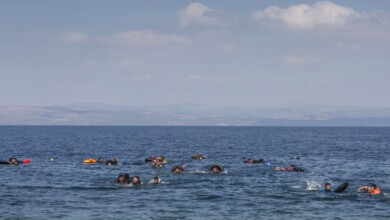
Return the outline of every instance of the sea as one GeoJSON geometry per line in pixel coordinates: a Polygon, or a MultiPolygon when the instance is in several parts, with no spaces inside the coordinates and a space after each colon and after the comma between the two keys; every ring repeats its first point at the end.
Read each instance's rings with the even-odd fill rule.
{"type": "Polygon", "coordinates": [[[382,127],[231,127],[129,126],[0,126],[0,161],[16,156],[19,160],[30,159],[30,164],[10,165],[0,165],[0,219],[187,219],[390,219],[390,128],[382,127]],[[132,176],[140,176],[142,186],[115,184],[114,179],[121,173],[128,173],[132,176]],[[83,160],[92,157],[117,158],[119,165],[110,167],[103,164],[82,164],[83,160]],[[153,168],[143,160],[152,155],[163,155],[168,161],[164,168],[153,168]],[[379,196],[356,192],[358,186],[374,183],[383,191],[379,196]],[[346,181],[350,186],[342,193],[322,193],[321,190],[327,181],[335,188],[346,181]],[[303,168],[305,172],[290,172],[276,171],[274,167],[286,167],[292,164],[303,168]],[[212,164],[220,164],[224,169],[224,173],[214,174],[206,172],[212,164]],[[186,164],[184,174],[171,174],[172,165],[186,164]],[[250,164],[243,163],[248,158],[263,159],[264,163],[250,164]],[[201,153],[207,157],[203,160],[191,160],[191,154],[201,153]],[[162,179],[162,183],[155,185],[147,184],[155,175],[162,179]]]}

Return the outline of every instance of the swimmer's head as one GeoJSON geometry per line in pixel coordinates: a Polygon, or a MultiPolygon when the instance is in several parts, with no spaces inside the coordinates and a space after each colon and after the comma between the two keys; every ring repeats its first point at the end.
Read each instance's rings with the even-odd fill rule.
{"type": "Polygon", "coordinates": [[[119,174],[116,180],[116,182],[122,183],[129,182],[130,182],[130,175],[126,173],[122,173],[120,174],[119,174]]]}
{"type": "Polygon", "coordinates": [[[183,172],[184,171],[183,166],[179,165],[178,166],[174,166],[171,171],[173,172],[171,173],[179,174],[183,172]]]}
{"type": "Polygon", "coordinates": [[[325,182],[325,189],[326,191],[330,191],[331,187],[331,185],[328,181],[326,184],[325,182]]]}
{"type": "Polygon", "coordinates": [[[159,156],[157,156],[156,159],[157,160],[160,162],[163,162],[165,159],[165,157],[161,155],[159,156]]]}
{"type": "Polygon", "coordinates": [[[290,165],[289,168],[290,171],[294,171],[295,169],[295,165],[290,165]]]}
{"type": "Polygon", "coordinates": [[[157,184],[161,182],[161,181],[156,175],[151,181],[152,184],[157,184]]]}
{"type": "Polygon", "coordinates": [[[9,159],[9,163],[12,164],[18,164],[18,162],[16,158],[14,157],[13,157],[9,159]]]}
{"type": "Polygon", "coordinates": [[[217,165],[212,165],[209,169],[210,172],[213,173],[219,173],[223,172],[223,168],[221,166],[217,165]]]}
{"type": "Polygon", "coordinates": [[[370,188],[374,189],[373,190],[377,188],[377,185],[373,183],[371,183],[370,186],[370,188]]]}
{"type": "Polygon", "coordinates": [[[141,183],[141,182],[138,176],[134,176],[132,180],[133,185],[140,185],[141,183]]]}

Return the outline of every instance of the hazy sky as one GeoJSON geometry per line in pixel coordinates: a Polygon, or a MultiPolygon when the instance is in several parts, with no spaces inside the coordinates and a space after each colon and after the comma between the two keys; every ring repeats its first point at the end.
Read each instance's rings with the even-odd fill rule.
{"type": "Polygon", "coordinates": [[[299,1],[293,0],[268,1],[264,0],[240,1],[233,0],[195,1],[178,0],[100,1],[96,0],[20,1],[0,1],[0,105],[45,105],[79,103],[99,103],[129,105],[165,105],[181,103],[196,103],[214,106],[273,106],[294,103],[309,103],[327,105],[383,106],[390,107],[390,0],[299,1]]]}

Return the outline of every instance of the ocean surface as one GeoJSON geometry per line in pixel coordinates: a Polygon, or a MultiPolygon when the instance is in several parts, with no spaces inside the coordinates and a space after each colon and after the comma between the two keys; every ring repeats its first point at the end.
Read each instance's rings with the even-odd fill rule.
{"type": "Polygon", "coordinates": [[[0,219],[390,219],[390,128],[308,127],[113,127],[33,126],[0,126],[0,160],[6,160],[13,155],[19,159],[30,159],[31,163],[17,166],[0,165],[0,219]],[[164,155],[169,162],[164,169],[151,168],[150,164],[133,165],[151,155],[164,155]],[[122,172],[140,176],[142,186],[119,185],[112,181],[122,172]],[[83,164],[82,160],[101,156],[106,158],[117,157],[121,165],[115,166],[106,166],[102,164],[83,164]],[[335,186],[348,181],[350,186],[342,193],[320,193],[325,182],[329,182],[335,186]],[[357,187],[375,182],[382,190],[382,195],[371,195],[356,192],[357,187]],[[304,169],[304,173],[274,171],[275,166],[286,167],[292,163],[304,169]],[[225,168],[225,173],[213,174],[205,172],[209,166],[218,163],[225,168]],[[178,164],[187,164],[184,174],[171,174],[170,168],[178,164]],[[203,161],[194,161],[190,159],[191,154],[199,152],[208,157],[203,161]],[[258,164],[243,164],[247,158],[263,159],[268,163],[258,164]],[[157,185],[147,185],[148,181],[155,176],[160,177],[164,183],[157,185]],[[299,156],[299,160],[290,157],[299,156]],[[49,157],[56,157],[50,162],[49,157]]]}

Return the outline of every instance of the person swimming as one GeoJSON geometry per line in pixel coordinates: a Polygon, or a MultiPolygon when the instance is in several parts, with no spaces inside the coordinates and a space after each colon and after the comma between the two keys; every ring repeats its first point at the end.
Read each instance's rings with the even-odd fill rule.
{"type": "Polygon", "coordinates": [[[127,183],[127,184],[131,183],[131,179],[129,174],[127,173],[120,173],[116,179],[115,182],[120,183],[127,183]]]}
{"type": "Polygon", "coordinates": [[[248,159],[243,162],[245,163],[261,163],[265,161],[262,159],[257,159],[259,160],[253,159],[248,159]]]}
{"type": "Polygon", "coordinates": [[[111,166],[114,165],[118,165],[118,162],[116,158],[114,157],[110,160],[105,161],[105,165],[111,166]]]}
{"type": "Polygon", "coordinates": [[[161,179],[159,177],[155,176],[154,178],[153,176],[153,179],[149,181],[149,184],[157,184],[161,183],[161,179]]]}
{"type": "Polygon", "coordinates": [[[14,157],[10,158],[9,158],[8,162],[10,163],[8,164],[14,165],[18,165],[19,163],[19,161],[14,157]]]}
{"type": "Polygon", "coordinates": [[[141,185],[141,182],[139,176],[134,176],[132,179],[132,184],[135,185],[141,185]]]}
{"type": "Polygon", "coordinates": [[[175,174],[179,174],[183,172],[184,172],[185,165],[175,165],[177,166],[173,166],[171,170],[171,172],[175,174]]]}
{"type": "Polygon", "coordinates": [[[145,162],[160,162],[164,164],[168,163],[168,162],[165,158],[165,157],[161,155],[159,156],[150,156],[147,158],[145,158],[145,162]]]}
{"type": "Polygon", "coordinates": [[[19,161],[19,159],[18,161],[16,157],[12,157],[7,160],[4,160],[0,161],[0,164],[5,165],[15,165],[24,164],[28,164],[30,163],[30,159],[26,159],[19,161]]]}
{"type": "Polygon", "coordinates": [[[372,183],[372,184],[369,185],[371,186],[362,186],[358,188],[357,192],[367,192],[369,194],[381,194],[381,190],[379,188],[376,184],[372,183]]]}
{"type": "Polygon", "coordinates": [[[155,168],[163,168],[164,166],[165,165],[161,162],[157,161],[153,161],[151,164],[152,167],[155,168]]]}
{"type": "Polygon", "coordinates": [[[156,157],[157,162],[159,162],[163,164],[169,163],[168,162],[165,158],[165,157],[161,155],[156,157]]]}
{"type": "Polygon", "coordinates": [[[195,153],[197,154],[193,154],[191,157],[191,159],[197,160],[201,160],[206,159],[206,157],[200,153],[195,153]]]}
{"type": "Polygon", "coordinates": [[[331,184],[328,182],[326,183],[325,184],[324,189],[321,190],[321,192],[328,192],[326,193],[332,192],[333,194],[334,190],[334,189],[331,188],[331,184]]]}
{"type": "Polygon", "coordinates": [[[290,165],[289,167],[285,168],[279,167],[275,167],[275,170],[282,171],[297,172],[304,172],[304,170],[302,168],[298,167],[297,167],[294,165],[290,165]]]}
{"type": "Polygon", "coordinates": [[[220,173],[224,171],[223,167],[217,164],[215,164],[211,166],[210,165],[209,172],[214,173],[220,173]]]}

